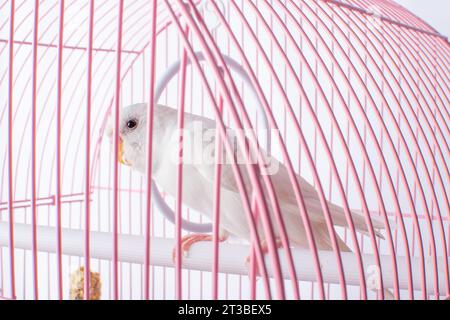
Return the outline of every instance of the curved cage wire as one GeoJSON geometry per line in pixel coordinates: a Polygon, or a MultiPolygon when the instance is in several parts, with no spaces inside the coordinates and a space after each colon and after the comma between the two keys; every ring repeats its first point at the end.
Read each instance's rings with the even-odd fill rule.
{"type": "Polygon", "coordinates": [[[0,0],[0,299],[73,299],[71,288],[78,280],[82,299],[94,298],[89,288],[101,281],[101,299],[439,299],[450,296],[449,266],[450,228],[449,190],[450,48],[448,39],[392,0],[242,0],[220,1],[181,0],[147,1],[16,1],[0,0]],[[151,175],[144,175],[116,161],[120,146],[118,124],[123,107],[148,101],[148,137],[154,151],[145,157],[147,172],[152,172],[152,157],[167,146],[153,139],[155,105],[160,104],[177,109],[179,128],[188,113],[214,120],[217,131],[214,144],[230,157],[236,149],[245,155],[254,150],[257,162],[230,165],[231,177],[237,187],[247,225],[248,239],[236,237],[219,245],[219,226],[223,207],[220,153],[215,154],[210,212],[198,212],[182,202],[184,192],[196,183],[183,173],[183,162],[177,165],[175,195],[165,191],[151,175]],[[289,190],[305,235],[303,246],[296,246],[287,232],[290,223],[283,218],[280,189],[289,190]],[[287,172],[281,187],[268,172],[261,149],[280,161],[287,172]],[[194,244],[186,257],[181,254],[182,236],[192,232],[211,232],[213,241],[194,244]],[[319,219],[313,213],[297,175],[312,185],[317,192],[319,219]],[[317,241],[315,217],[330,240],[328,251],[321,248],[317,241]],[[355,213],[362,217],[366,229],[363,233],[352,218],[355,213]],[[110,119],[115,125],[112,141],[105,136],[110,119]],[[342,217],[332,216],[333,205],[342,208],[342,217]],[[226,133],[229,127],[237,134],[233,141],[226,133]],[[79,278],[72,277],[75,270],[80,270],[79,278]]]}

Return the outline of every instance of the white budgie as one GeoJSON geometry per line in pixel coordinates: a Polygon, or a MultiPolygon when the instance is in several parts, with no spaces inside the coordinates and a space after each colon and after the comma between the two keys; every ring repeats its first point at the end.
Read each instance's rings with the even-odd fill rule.
{"type": "MultiPolygon", "coordinates": [[[[215,149],[216,122],[208,118],[186,113],[184,120],[183,143],[183,184],[182,199],[184,205],[212,219],[214,199],[215,149]]],[[[172,108],[155,104],[154,115],[153,148],[153,178],[157,184],[167,194],[176,197],[177,189],[177,170],[179,155],[178,111],[172,108]]],[[[119,123],[119,148],[118,161],[144,174],[146,170],[147,126],[147,103],[141,103],[121,108],[119,123]]],[[[266,165],[273,169],[270,176],[277,198],[291,247],[310,248],[286,167],[261,149],[266,165]]],[[[250,231],[230,161],[226,161],[229,156],[224,149],[223,154],[220,197],[220,229],[219,240],[224,242],[230,234],[242,239],[250,240],[250,231]]],[[[297,175],[298,181],[310,221],[317,249],[322,250],[333,250],[332,244],[318,194],[315,188],[301,177],[297,175]]],[[[185,257],[193,244],[200,241],[212,241],[212,236],[207,234],[191,234],[182,238],[181,249],[185,257]]],[[[343,209],[337,205],[327,202],[334,226],[348,227],[343,209]]],[[[252,190],[245,163],[238,160],[243,158],[237,145],[232,143],[233,153],[242,175],[246,189],[252,190]]],[[[356,230],[364,234],[369,233],[363,215],[352,212],[352,218],[356,230]]],[[[268,251],[261,223],[258,227],[263,253],[268,251]]],[[[269,202],[268,206],[275,235],[278,238],[279,229],[276,224],[269,202]]],[[[338,246],[341,251],[352,251],[337,235],[338,246]]],[[[375,229],[385,229],[382,222],[372,219],[372,224],[375,229]]],[[[385,288],[384,293],[385,299],[391,300],[395,298],[390,291],[385,288]]],[[[111,138],[114,130],[111,124],[108,131],[111,138]]],[[[380,232],[375,230],[375,234],[380,238],[384,238],[380,232]]],[[[281,241],[277,238],[276,244],[281,248],[281,241]]],[[[379,288],[373,287],[372,290],[379,292],[379,288]]]]}
{"type": "MultiPolygon", "coordinates": [[[[215,134],[216,123],[210,119],[186,113],[183,136],[183,204],[192,209],[211,218],[213,210],[214,197],[213,192],[215,166],[214,162],[215,134]]],[[[154,115],[153,170],[153,180],[168,194],[175,197],[177,185],[178,125],[177,110],[161,105],[155,105],[154,115]]],[[[142,103],[123,108],[120,113],[119,126],[119,161],[142,173],[146,172],[147,104],[142,103]]],[[[286,167],[271,156],[265,155],[267,162],[277,169],[274,174],[270,176],[278,199],[290,244],[297,247],[309,248],[304,227],[289,179],[286,167]]],[[[225,240],[228,233],[250,241],[250,232],[230,162],[223,161],[221,181],[221,203],[220,220],[221,240],[225,240]]],[[[318,250],[332,250],[332,245],[319,198],[316,189],[301,177],[297,176],[311,224],[318,250]]],[[[343,208],[328,202],[333,223],[338,226],[347,226],[343,208]]],[[[211,240],[211,235],[191,235],[183,238],[182,248],[186,254],[192,244],[198,241],[211,240]]],[[[352,212],[355,228],[362,233],[368,233],[364,217],[352,212]]],[[[245,165],[239,164],[248,191],[250,184],[245,165]]],[[[350,251],[344,242],[338,238],[340,250],[350,251]]],[[[373,220],[374,228],[385,228],[381,222],[373,220]]],[[[238,147],[234,145],[235,151],[239,156],[238,147]]],[[[276,237],[279,228],[274,227],[276,237]]],[[[376,232],[377,236],[382,237],[381,233],[376,232]]],[[[275,223],[273,216],[271,221],[275,223]]]]}

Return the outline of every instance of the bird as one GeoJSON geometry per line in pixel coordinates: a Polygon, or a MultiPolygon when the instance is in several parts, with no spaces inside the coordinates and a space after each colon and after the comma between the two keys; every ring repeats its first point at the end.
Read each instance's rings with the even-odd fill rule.
{"type": "MultiPolygon", "coordinates": [[[[183,184],[182,201],[184,205],[211,219],[214,199],[213,193],[215,165],[215,144],[216,122],[209,118],[185,112],[183,134],[183,184]]],[[[154,107],[152,177],[158,186],[162,188],[166,194],[175,197],[177,192],[177,171],[179,150],[178,113],[176,109],[156,103],[154,107]]],[[[142,174],[146,174],[147,128],[148,103],[139,103],[123,107],[119,114],[119,144],[117,160],[142,174]]],[[[266,162],[277,168],[276,173],[270,175],[279,204],[288,237],[293,246],[304,248],[309,247],[296,199],[291,187],[287,167],[260,147],[266,162]]],[[[230,234],[242,239],[250,240],[250,232],[245,215],[239,190],[233,174],[231,163],[223,160],[221,182],[220,237],[223,241],[230,234]]],[[[311,224],[318,250],[332,250],[332,245],[318,193],[315,187],[299,175],[296,175],[311,224]]],[[[334,226],[348,227],[343,208],[330,202],[327,202],[334,226]]],[[[364,215],[351,211],[355,229],[363,234],[369,233],[364,215]]],[[[188,249],[194,243],[208,237],[204,235],[198,235],[193,239],[192,235],[183,240],[183,250],[188,249]]],[[[372,223],[377,237],[384,239],[383,234],[377,230],[386,228],[384,223],[372,217],[372,223]]],[[[251,187],[244,163],[238,163],[247,189],[251,187]]],[[[351,251],[343,240],[337,236],[340,251],[351,251]]],[[[238,145],[232,144],[233,152],[241,157],[238,145]]],[[[108,135],[113,138],[113,126],[111,121],[108,130],[108,135]]],[[[230,157],[224,149],[223,157],[230,157]]],[[[274,223],[273,212],[270,217],[274,223]]],[[[276,237],[280,235],[274,230],[276,237]]]]}
{"type": "MultiPolygon", "coordinates": [[[[211,219],[214,205],[215,160],[215,141],[217,125],[214,120],[190,113],[185,113],[183,132],[183,175],[182,198],[183,205],[211,219]]],[[[179,157],[179,139],[178,110],[155,102],[153,112],[152,177],[158,186],[168,195],[177,197],[177,172],[179,157]]],[[[138,103],[121,108],[119,115],[119,145],[117,159],[120,163],[146,175],[147,123],[148,103],[138,103]]],[[[276,169],[270,176],[280,208],[290,246],[298,248],[310,248],[295,196],[293,192],[286,166],[260,147],[265,163],[276,169]]],[[[251,242],[250,232],[241,197],[233,172],[231,161],[222,161],[220,188],[220,218],[219,241],[225,241],[231,235],[251,242]]],[[[300,175],[296,175],[304,201],[317,249],[331,251],[333,247],[317,189],[300,175]]],[[[180,244],[183,256],[187,256],[191,245],[201,241],[213,241],[211,234],[190,234],[183,237],[180,244]]],[[[348,227],[343,208],[330,202],[327,203],[334,226],[348,227]]],[[[364,216],[352,211],[351,215],[356,231],[367,235],[369,231],[364,216]]],[[[237,161],[247,190],[251,190],[251,183],[244,163],[237,161]]],[[[384,239],[381,230],[385,228],[384,223],[372,217],[372,224],[377,237],[384,239]]],[[[261,222],[257,226],[263,252],[267,254],[268,250],[261,222]]],[[[336,234],[339,251],[352,252],[346,243],[336,234]]],[[[273,228],[277,247],[282,247],[278,228],[273,228]]],[[[239,148],[236,143],[231,144],[233,156],[242,156],[239,148]]],[[[271,223],[276,224],[273,212],[268,204],[271,223]]],[[[114,127],[110,121],[108,135],[113,138],[114,127]]],[[[233,158],[223,148],[223,158],[233,158]]],[[[233,133],[233,129],[227,128],[227,132],[233,133]]],[[[267,198],[267,192],[263,195],[267,198]]]]}

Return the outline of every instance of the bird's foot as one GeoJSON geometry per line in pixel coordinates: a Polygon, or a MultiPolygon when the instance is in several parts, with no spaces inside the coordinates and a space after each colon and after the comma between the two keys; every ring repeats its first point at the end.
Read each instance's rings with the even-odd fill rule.
{"type": "MultiPolygon", "coordinates": [[[[180,246],[181,252],[183,257],[188,257],[189,251],[192,246],[193,245],[198,242],[209,241],[213,241],[213,236],[209,234],[190,234],[182,237],[180,246]]],[[[219,242],[221,242],[225,241],[228,237],[228,235],[220,234],[219,235],[219,242]]],[[[176,260],[176,247],[174,247],[172,255],[173,260],[174,264],[176,260]]]]}
{"type": "MultiPolygon", "coordinates": [[[[263,240],[261,243],[261,251],[263,255],[263,256],[269,252],[268,245],[266,240],[263,240]]],[[[275,244],[277,249],[282,248],[282,241],[277,236],[275,239],[275,244]]],[[[246,264],[247,268],[250,268],[252,257],[252,255],[248,255],[246,259],[246,264]]],[[[257,277],[261,276],[260,275],[257,265],[256,258],[256,253],[255,255],[255,259],[256,269],[255,276],[257,277]]]]}

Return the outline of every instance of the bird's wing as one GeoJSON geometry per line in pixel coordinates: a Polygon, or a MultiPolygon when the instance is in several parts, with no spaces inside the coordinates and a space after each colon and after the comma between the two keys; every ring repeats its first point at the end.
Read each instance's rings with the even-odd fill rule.
{"type": "MultiPolygon", "coordinates": [[[[269,175],[281,208],[290,208],[293,210],[282,210],[287,214],[299,215],[298,205],[287,168],[275,158],[269,155],[262,149],[260,149],[264,159],[265,164],[277,169],[269,175]]],[[[240,171],[248,195],[252,191],[252,186],[246,164],[238,160],[243,159],[241,150],[236,143],[231,143],[233,155],[227,153],[223,147],[222,163],[221,188],[225,189],[232,192],[239,193],[239,189],[236,181],[231,162],[234,155],[235,161],[237,158],[237,165],[240,171]]],[[[299,175],[295,175],[311,222],[318,223],[325,223],[325,219],[320,199],[316,188],[299,175]]],[[[348,227],[343,208],[327,201],[330,214],[334,225],[348,227]]],[[[213,184],[215,173],[215,164],[212,160],[211,162],[203,161],[194,167],[202,176],[213,184]]],[[[215,122],[205,118],[193,115],[187,115],[186,120],[186,129],[191,130],[191,134],[194,134],[192,125],[193,121],[203,121],[203,128],[210,129],[215,128],[215,122]]],[[[210,155],[214,160],[215,152],[215,130],[214,133],[200,145],[202,149],[194,152],[203,152],[207,149],[210,155]]],[[[356,229],[367,234],[367,225],[364,217],[357,213],[351,212],[352,218],[356,229]]],[[[384,228],[384,224],[377,220],[372,219],[373,226],[376,228],[384,228]]],[[[266,200],[268,198],[267,192],[263,186],[266,200]]],[[[262,183],[262,176],[258,174],[259,179],[262,183]]],[[[383,235],[376,233],[381,237],[383,235]]]]}
{"type": "MultiPolygon", "coordinates": [[[[216,140],[216,125],[214,121],[203,117],[191,114],[185,114],[185,128],[189,133],[190,137],[189,141],[184,140],[184,150],[188,152],[192,151],[194,154],[191,159],[197,159],[195,167],[200,174],[206,179],[211,182],[214,180],[215,172],[216,140]],[[199,121],[202,125],[202,143],[197,143],[198,136],[197,134],[199,129],[198,125],[199,121]]],[[[239,189],[235,179],[231,163],[232,159],[230,155],[225,150],[223,145],[222,152],[222,162],[221,187],[229,191],[239,193],[239,189]]],[[[246,189],[250,191],[251,185],[245,164],[237,163],[243,179],[246,189]]],[[[240,157],[241,153],[237,145],[231,142],[232,153],[240,157]]]]}

